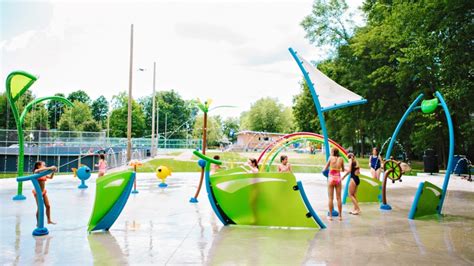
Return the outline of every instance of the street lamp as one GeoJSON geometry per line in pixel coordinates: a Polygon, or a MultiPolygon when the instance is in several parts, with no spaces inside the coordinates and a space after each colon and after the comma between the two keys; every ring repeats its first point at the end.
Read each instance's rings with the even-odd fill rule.
{"type": "MultiPolygon", "coordinates": [[[[152,103],[152,118],[151,141],[151,149],[150,154],[152,158],[156,156],[155,141],[155,102],[156,102],[155,98],[155,94],[156,74],[156,62],[154,62],[153,65],[153,84],[152,103]]],[[[143,68],[139,68],[139,71],[145,71],[147,70],[143,68]]]]}

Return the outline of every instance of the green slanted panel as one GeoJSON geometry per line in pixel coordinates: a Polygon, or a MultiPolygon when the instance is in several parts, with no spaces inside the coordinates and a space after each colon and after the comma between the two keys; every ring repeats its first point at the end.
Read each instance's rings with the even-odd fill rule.
{"type": "Polygon", "coordinates": [[[430,113],[434,112],[437,107],[439,102],[438,99],[439,98],[434,98],[430,100],[423,100],[421,104],[421,108],[422,112],[426,114],[430,114],[430,113]]]}
{"type": "Polygon", "coordinates": [[[88,231],[91,231],[111,209],[122,194],[132,176],[133,172],[130,171],[126,172],[120,172],[109,174],[99,178],[96,182],[96,191],[94,204],[92,213],[90,218],[88,227],[88,231]]]}
{"type": "Polygon", "coordinates": [[[253,225],[266,226],[289,227],[302,227],[319,228],[313,218],[309,218],[305,215],[309,212],[304,204],[299,191],[292,188],[297,185],[295,177],[292,173],[236,173],[223,176],[211,176],[210,180],[214,195],[219,206],[228,217],[238,225],[253,225]]]}
{"type": "Polygon", "coordinates": [[[422,192],[418,199],[414,216],[413,218],[415,219],[422,216],[431,215],[437,214],[437,210],[441,197],[442,189],[435,185],[425,180],[423,187],[422,192]]]}
{"type": "Polygon", "coordinates": [[[239,167],[227,169],[220,169],[213,174],[212,176],[218,176],[231,174],[238,173],[245,173],[249,171],[250,170],[249,167],[241,166],[239,166],[239,167]]]}
{"type": "MultiPolygon", "coordinates": [[[[358,187],[356,196],[359,202],[373,203],[377,203],[381,201],[380,196],[381,198],[381,194],[382,182],[380,181],[367,176],[361,175],[359,175],[360,183],[358,187]]],[[[350,196],[348,195],[346,199],[346,202],[351,202],[350,196]]]]}

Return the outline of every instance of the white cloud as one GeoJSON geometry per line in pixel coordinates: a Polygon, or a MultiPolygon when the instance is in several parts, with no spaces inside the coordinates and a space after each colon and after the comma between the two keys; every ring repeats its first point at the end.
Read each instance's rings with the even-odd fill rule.
{"type": "MultiPolygon", "coordinates": [[[[321,59],[324,52],[316,49],[303,38],[305,34],[299,23],[311,10],[312,0],[292,2],[256,1],[243,2],[222,1],[206,2],[155,2],[151,1],[129,2],[52,2],[53,10],[49,26],[38,31],[28,31],[8,40],[0,40],[2,77],[6,77],[11,70],[22,69],[42,76],[32,88],[35,95],[42,96],[61,92],[67,94],[78,89],[83,89],[93,98],[103,95],[109,99],[120,91],[128,90],[130,23],[135,24],[134,69],[143,68],[151,71],[153,62],[157,61],[157,90],[175,89],[186,99],[198,98],[213,98],[216,105],[236,105],[238,109],[221,109],[215,113],[233,117],[249,108],[251,103],[262,97],[276,97],[289,106],[293,96],[299,92],[300,71],[287,50],[290,45],[309,59],[321,59]]],[[[151,93],[152,71],[142,72],[134,71],[134,99],[151,93]]]]}

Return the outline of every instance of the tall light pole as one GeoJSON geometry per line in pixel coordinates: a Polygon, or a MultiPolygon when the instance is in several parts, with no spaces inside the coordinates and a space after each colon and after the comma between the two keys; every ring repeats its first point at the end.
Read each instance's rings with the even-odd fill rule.
{"type": "Polygon", "coordinates": [[[133,66],[133,24],[131,24],[131,28],[130,49],[130,57],[129,78],[129,87],[128,104],[128,108],[127,127],[127,161],[128,163],[131,159],[131,140],[132,118],[132,88],[133,66]]]}
{"type": "Polygon", "coordinates": [[[151,139],[151,156],[153,159],[156,155],[155,144],[155,94],[156,68],[156,62],[154,62],[153,71],[153,84],[152,103],[152,120],[151,139]]]}

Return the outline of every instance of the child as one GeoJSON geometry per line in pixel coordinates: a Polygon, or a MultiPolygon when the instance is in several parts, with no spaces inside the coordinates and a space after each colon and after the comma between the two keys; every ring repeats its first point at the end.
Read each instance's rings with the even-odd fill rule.
{"type": "Polygon", "coordinates": [[[280,158],[281,163],[278,167],[278,172],[292,172],[291,164],[288,163],[288,156],[284,155],[283,154],[280,158]]]}
{"type": "MultiPolygon", "coordinates": [[[[49,200],[45,186],[47,179],[52,179],[54,175],[54,170],[55,171],[57,170],[56,166],[54,166],[46,167],[45,162],[43,161],[37,161],[34,166],[33,173],[38,173],[49,170],[52,170],[53,172],[51,175],[47,175],[37,179],[41,188],[45,206],[47,219],[48,224],[57,224],[51,220],[50,211],[50,204],[49,200]]],[[[33,194],[35,197],[36,203],[38,206],[38,202],[36,198],[36,192],[37,191],[33,190],[33,194]]],[[[38,209],[36,213],[37,221],[38,219],[38,209]]]]}
{"type": "MultiPolygon", "coordinates": [[[[210,173],[211,175],[215,173],[220,169],[221,169],[221,166],[216,164],[211,164],[211,169],[210,173]]],[[[220,160],[220,156],[218,155],[216,155],[212,158],[215,160],[220,160]]]]}
{"type": "Polygon", "coordinates": [[[369,158],[369,165],[372,177],[375,179],[380,180],[381,166],[382,159],[381,158],[379,154],[378,149],[374,147],[372,150],[372,154],[369,158]]]}
{"type": "Polygon", "coordinates": [[[105,175],[107,168],[107,162],[105,160],[105,156],[104,154],[100,154],[99,157],[100,158],[99,162],[94,166],[98,167],[99,172],[98,173],[98,177],[101,177],[105,175]]]}
{"type": "Polygon", "coordinates": [[[351,174],[351,178],[349,188],[349,194],[351,198],[351,200],[354,206],[353,210],[349,212],[350,214],[357,215],[361,213],[360,209],[356,195],[358,186],[360,183],[359,175],[360,173],[360,168],[358,163],[353,153],[349,153],[348,155],[349,161],[349,169],[345,174],[343,178],[344,178],[348,175],[351,174]]]}
{"type": "Polygon", "coordinates": [[[248,159],[247,163],[250,167],[250,171],[248,172],[253,173],[257,173],[259,172],[259,168],[257,160],[254,158],[249,158],[249,161],[248,159]]]}
{"type": "Polygon", "coordinates": [[[345,175],[341,180],[341,174],[340,176],[341,171],[344,171],[344,164],[343,160],[339,155],[339,150],[335,148],[332,148],[330,157],[328,161],[323,170],[324,171],[329,168],[328,191],[329,201],[328,205],[329,209],[329,215],[328,219],[332,222],[332,213],[334,206],[333,207],[334,190],[336,190],[336,196],[339,214],[339,220],[342,221],[342,203],[341,199],[342,181],[345,177],[345,175]]]}

